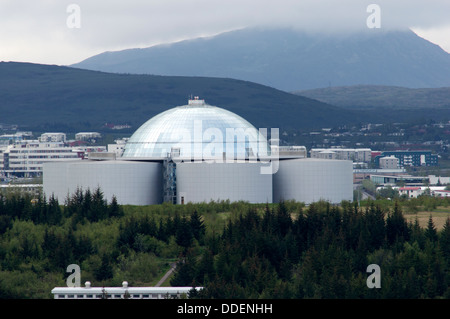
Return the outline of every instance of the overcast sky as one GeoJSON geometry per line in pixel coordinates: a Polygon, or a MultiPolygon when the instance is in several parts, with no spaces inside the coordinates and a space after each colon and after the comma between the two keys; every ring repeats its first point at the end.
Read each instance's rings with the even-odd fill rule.
{"type": "Polygon", "coordinates": [[[377,4],[380,9],[380,27],[385,30],[410,28],[421,36],[450,52],[450,0],[279,0],[141,0],[0,0],[0,61],[17,61],[50,64],[69,65],[105,51],[114,51],[128,48],[145,47],[160,43],[171,42],[193,37],[214,35],[221,32],[250,26],[287,27],[316,32],[350,32],[368,29],[367,20],[373,11],[367,13],[367,7],[371,4],[377,4]]]}

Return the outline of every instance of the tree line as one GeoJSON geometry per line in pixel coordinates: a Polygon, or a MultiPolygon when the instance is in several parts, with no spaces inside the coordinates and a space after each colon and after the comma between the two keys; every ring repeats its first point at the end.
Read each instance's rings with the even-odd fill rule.
{"type": "Polygon", "coordinates": [[[386,212],[372,202],[365,209],[350,203],[344,203],[339,207],[324,203],[314,203],[294,218],[281,202],[276,209],[267,207],[262,215],[251,208],[234,221],[229,221],[222,233],[206,242],[206,248],[200,257],[189,253],[180,265],[171,283],[175,285],[205,287],[200,293],[192,293],[192,298],[450,298],[450,218],[446,222],[442,232],[437,231],[431,216],[427,228],[423,229],[416,223],[407,223],[398,204],[386,212]],[[381,270],[381,289],[369,289],[365,281],[369,275],[366,271],[369,264],[378,264],[381,270]]]}
{"type": "Polygon", "coordinates": [[[203,245],[206,229],[202,218],[195,208],[189,212],[164,205],[143,208],[144,212],[140,211],[126,214],[126,208],[118,204],[114,197],[108,202],[99,188],[93,191],[79,189],[73,195],[67,197],[62,205],[51,195],[47,201],[45,196],[36,198],[25,193],[14,193],[0,195],[0,298],[31,298],[36,291],[48,298],[52,288],[56,286],[65,286],[66,268],[69,264],[81,265],[84,281],[91,281],[100,285],[120,285],[124,279],[132,283],[150,285],[149,281],[155,280],[167,267],[169,259],[176,260],[185,254],[188,248],[203,245]],[[21,281],[29,277],[35,278],[27,283],[21,281]],[[42,292],[44,284],[48,284],[46,291],[42,292]],[[52,279],[42,280],[48,277],[52,279]]]}
{"type": "Polygon", "coordinates": [[[191,293],[190,298],[450,298],[450,218],[439,232],[430,217],[427,227],[420,227],[418,222],[406,222],[399,202],[391,206],[380,205],[380,201],[369,201],[364,207],[347,201],[335,206],[325,202],[314,203],[306,207],[303,203],[285,202],[277,204],[259,204],[220,202],[180,205],[121,206],[114,197],[108,202],[98,190],[78,190],[61,204],[51,195],[47,201],[44,196],[35,200],[27,194],[0,195],[0,298],[49,298],[51,289],[56,286],[65,286],[66,266],[74,263],[81,266],[83,282],[87,280],[98,286],[119,286],[124,279],[134,286],[153,285],[168,269],[170,263],[178,261],[176,271],[170,282],[174,286],[201,286],[205,288],[199,293],[191,293]],[[378,264],[381,270],[381,289],[369,289],[366,284],[368,264],[378,264]]]}

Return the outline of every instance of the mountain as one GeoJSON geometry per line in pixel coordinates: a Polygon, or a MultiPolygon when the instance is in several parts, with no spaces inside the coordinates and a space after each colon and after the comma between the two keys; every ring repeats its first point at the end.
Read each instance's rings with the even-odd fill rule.
{"type": "Polygon", "coordinates": [[[426,88],[414,89],[401,87],[377,86],[370,86],[359,85],[355,86],[333,87],[299,91],[292,92],[297,94],[345,108],[358,109],[365,109],[372,108],[377,109],[381,108],[398,109],[417,109],[421,108],[426,109],[450,109],[450,87],[436,88],[426,88]]]}
{"type": "Polygon", "coordinates": [[[205,99],[207,103],[227,109],[245,118],[258,128],[308,128],[339,125],[356,121],[363,118],[360,114],[308,98],[292,94],[247,81],[219,78],[116,74],[78,69],[69,67],[11,62],[0,62],[0,123],[17,124],[28,130],[75,132],[85,130],[99,130],[105,123],[124,124],[132,125],[131,133],[150,118],[159,113],[172,107],[186,104],[190,95],[195,95],[205,99]]]}
{"type": "Polygon", "coordinates": [[[94,56],[71,66],[85,69],[119,73],[170,75],[220,77],[240,79],[258,83],[286,91],[303,90],[333,86],[368,85],[380,85],[416,88],[450,87],[450,54],[411,31],[385,31],[381,28],[340,35],[335,34],[305,33],[287,29],[266,29],[250,28],[223,33],[213,37],[192,39],[169,44],[156,45],[148,48],[108,52],[94,56]]]}

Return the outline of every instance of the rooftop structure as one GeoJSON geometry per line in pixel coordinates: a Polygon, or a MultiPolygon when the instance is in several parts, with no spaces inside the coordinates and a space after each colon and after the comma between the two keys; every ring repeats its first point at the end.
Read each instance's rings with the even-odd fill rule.
{"type": "Polygon", "coordinates": [[[194,289],[198,291],[203,288],[201,287],[129,287],[127,282],[123,281],[122,287],[91,287],[90,282],[86,282],[84,287],[54,287],[51,292],[54,296],[54,299],[167,299],[182,298],[184,294],[186,297],[190,290],[194,289]]]}

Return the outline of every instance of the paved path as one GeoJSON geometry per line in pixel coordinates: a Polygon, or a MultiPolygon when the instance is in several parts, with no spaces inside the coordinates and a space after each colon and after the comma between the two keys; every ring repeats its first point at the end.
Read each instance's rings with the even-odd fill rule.
{"type": "Polygon", "coordinates": [[[175,269],[176,267],[176,263],[172,263],[171,266],[171,268],[169,270],[160,280],[155,286],[156,287],[160,287],[172,273],[175,269]]]}

